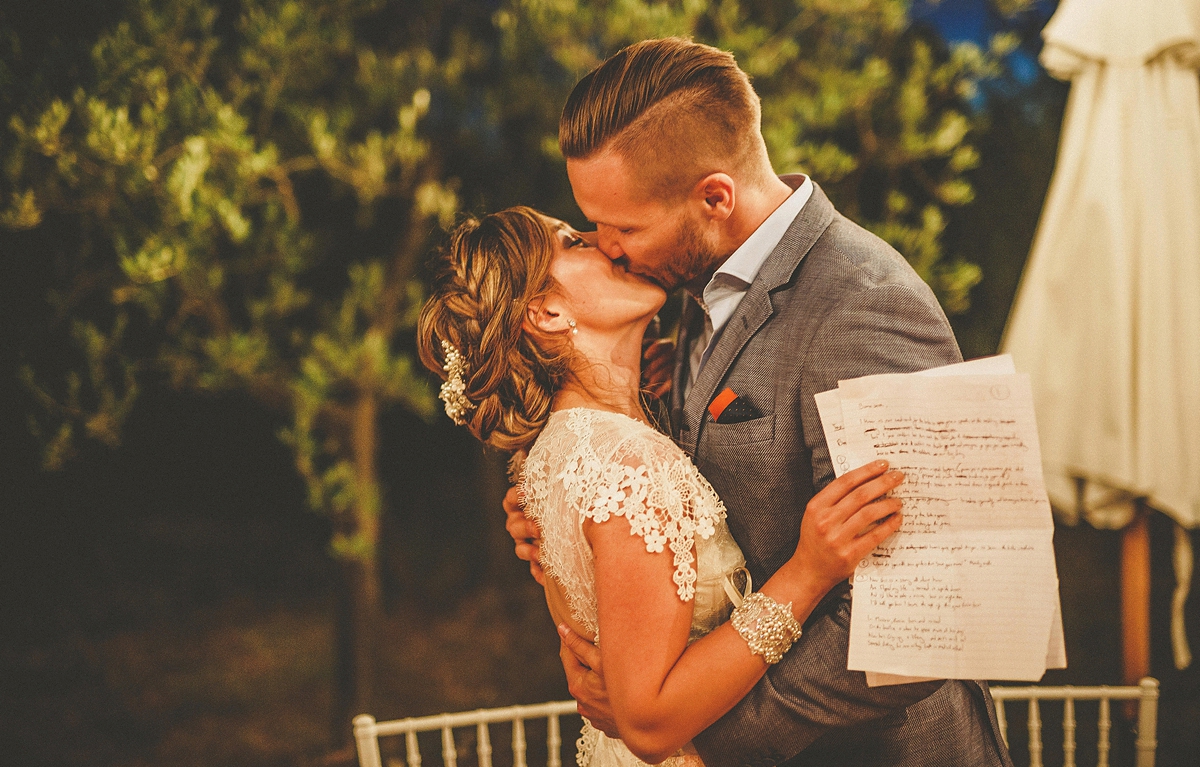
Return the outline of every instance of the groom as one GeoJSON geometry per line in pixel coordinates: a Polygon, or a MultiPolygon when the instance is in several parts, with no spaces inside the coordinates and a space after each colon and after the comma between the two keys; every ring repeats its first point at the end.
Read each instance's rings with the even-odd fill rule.
{"type": "MultiPolygon", "coordinates": [[[[671,395],[672,432],[724,500],[732,533],[745,554],[755,584],[764,582],[795,550],[804,508],[815,492],[835,477],[813,396],[847,379],[871,374],[915,371],[962,360],[951,330],[932,293],[894,249],[837,213],[820,188],[805,176],[775,176],[760,131],[759,99],[728,53],[678,38],[640,42],[618,53],[578,82],[563,111],[559,136],[576,202],[596,228],[599,247],[610,257],[671,290],[684,286],[690,295],[682,317],[671,395]]],[[[847,671],[850,589],[843,583],[815,610],[794,647],[733,710],[693,740],[707,767],[790,765],[1010,765],[986,683],[953,680],[870,688],[862,672],[847,671]]],[[[568,635],[563,656],[571,692],[601,730],[610,721],[595,649],[577,637],[568,635]]],[[[536,545],[511,493],[505,503],[519,555],[536,565],[536,545]]]]}

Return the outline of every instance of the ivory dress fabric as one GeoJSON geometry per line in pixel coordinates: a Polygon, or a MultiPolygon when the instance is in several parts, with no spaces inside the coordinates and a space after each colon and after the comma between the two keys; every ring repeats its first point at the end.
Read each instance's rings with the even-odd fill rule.
{"type": "MultiPolygon", "coordinates": [[[[710,485],[670,438],[623,414],[580,408],[554,412],[524,461],[521,478],[527,514],[539,523],[542,534],[540,558],[544,571],[562,587],[574,619],[600,642],[592,552],[582,530],[585,519],[601,524],[615,516],[624,516],[650,552],[671,552],[675,566],[674,584],[680,600],[694,602],[690,642],[727,621],[733,606],[725,591],[726,579],[745,562],[725,523],[725,508],[710,485]]],[[[619,741],[609,738],[585,723],[576,756],[580,767],[637,767],[644,764],[619,741]]],[[[699,763],[698,757],[679,755],[667,761],[675,767],[699,763]]]]}

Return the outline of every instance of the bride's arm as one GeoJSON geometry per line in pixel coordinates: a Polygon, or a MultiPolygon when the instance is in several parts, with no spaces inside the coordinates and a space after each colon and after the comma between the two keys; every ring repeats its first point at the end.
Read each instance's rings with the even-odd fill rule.
{"type": "MultiPolygon", "coordinates": [[[[670,547],[657,554],[648,553],[643,538],[633,534],[625,516],[614,516],[602,523],[586,522],[584,530],[593,550],[600,635],[599,649],[614,717],[624,743],[640,758],[653,764],[664,760],[744,698],[768,667],[761,656],[751,653],[746,642],[728,622],[688,647],[693,603],[680,601],[673,578],[675,567],[670,547]]],[[[879,461],[843,475],[811,500],[805,510],[797,552],[760,590],[781,604],[792,603],[792,614],[802,623],[828,590],[851,575],[858,561],[900,526],[899,501],[881,497],[903,480],[879,461]]]]}

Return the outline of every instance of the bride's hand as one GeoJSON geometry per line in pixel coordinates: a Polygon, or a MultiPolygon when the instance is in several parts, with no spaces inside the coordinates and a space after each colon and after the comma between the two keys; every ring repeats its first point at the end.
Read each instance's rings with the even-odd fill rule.
{"type": "Polygon", "coordinates": [[[664,398],[670,393],[674,363],[675,348],[673,339],[654,339],[647,337],[643,343],[643,355],[642,388],[657,397],[664,398]]]}
{"type": "Polygon", "coordinates": [[[832,482],[813,497],[808,504],[801,525],[801,533],[796,552],[790,563],[808,570],[831,588],[852,575],[858,563],[878,545],[901,526],[901,501],[885,495],[904,481],[904,475],[898,471],[888,471],[887,461],[876,461],[849,472],[832,482]]]}

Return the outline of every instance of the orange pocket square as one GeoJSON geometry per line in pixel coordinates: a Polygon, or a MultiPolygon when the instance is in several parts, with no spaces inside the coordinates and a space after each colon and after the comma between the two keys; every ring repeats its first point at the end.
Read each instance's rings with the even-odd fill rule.
{"type": "Polygon", "coordinates": [[[714,421],[721,424],[738,423],[762,417],[761,413],[754,404],[736,394],[732,389],[727,387],[711,401],[708,410],[714,421]]]}

